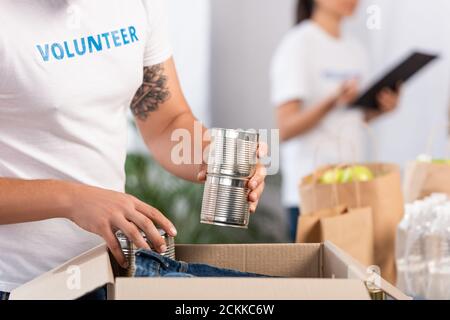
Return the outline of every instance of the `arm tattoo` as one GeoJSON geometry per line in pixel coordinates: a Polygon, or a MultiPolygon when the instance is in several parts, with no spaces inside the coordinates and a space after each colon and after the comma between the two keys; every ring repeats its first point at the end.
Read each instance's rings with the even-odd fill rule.
{"type": "Polygon", "coordinates": [[[164,73],[164,68],[163,64],[158,64],[153,66],[144,68],[144,72],[143,83],[136,93],[132,101],[131,109],[134,116],[144,121],[148,118],[150,112],[158,110],[159,105],[170,99],[170,92],[167,86],[168,78],[164,73]]]}

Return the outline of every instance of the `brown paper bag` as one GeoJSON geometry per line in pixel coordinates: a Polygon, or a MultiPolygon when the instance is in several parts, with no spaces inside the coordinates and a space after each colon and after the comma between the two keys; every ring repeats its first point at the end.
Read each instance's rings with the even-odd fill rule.
{"type": "Polygon", "coordinates": [[[400,170],[396,165],[380,163],[375,163],[371,164],[363,164],[373,171],[377,177],[371,181],[342,184],[326,185],[316,183],[318,174],[316,173],[303,179],[300,186],[301,208],[301,213],[312,213],[327,208],[334,207],[338,204],[347,206],[351,208],[368,207],[372,208],[374,244],[374,263],[380,267],[382,272],[383,277],[392,283],[395,283],[395,257],[394,253],[396,229],[403,216],[403,197],[401,186],[400,170]]]}
{"type": "Polygon", "coordinates": [[[301,215],[298,223],[296,243],[319,243],[329,240],[366,266],[373,264],[373,237],[372,212],[370,208],[348,209],[342,205],[334,208],[322,210],[312,214],[301,215]]]}
{"type": "Polygon", "coordinates": [[[407,164],[405,169],[404,184],[404,189],[405,201],[408,203],[415,201],[413,200],[421,199],[431,194],[436,192],[448,194],[450,197],[450,165],[446,164],[441,164],[418,162],[415,161],[407,164]]]}
{"type": "Polygon", "coordinates": [[[312,214],[301,214],[299,218],[297,230],[296,241],[298,243],[322,243],[322,237],[320,227],[320,220],[326,218],[337,216],[342,214],[348,209],[344,206],[340,206],[332,208],[321,210],[312,214]]]}

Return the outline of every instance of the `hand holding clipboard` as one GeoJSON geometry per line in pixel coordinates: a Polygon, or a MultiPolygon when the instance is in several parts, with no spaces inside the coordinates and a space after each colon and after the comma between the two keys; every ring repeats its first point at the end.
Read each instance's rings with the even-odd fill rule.
{"type": "Polygon", "coordinates": [[[436,59],[438,55],[432,55],[418,52],[414,52],[405,60],[394,68],[374,84],[351,105],[352,108],[357,108],[378,110],[377,94],[385,88],[389,88],[393,90],[396,90],[399,83],[403,84],[432,61],[436,59]]]}

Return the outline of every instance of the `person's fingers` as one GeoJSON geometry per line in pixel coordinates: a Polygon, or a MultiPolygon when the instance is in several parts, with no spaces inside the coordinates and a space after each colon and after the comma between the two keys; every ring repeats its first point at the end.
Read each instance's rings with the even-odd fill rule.
{"type": "Polygon", "coordinates": [[[381,92],[377,95],[376,99],[377,97],[377,102],[379,107],[382,112],[386,111],[386,105],[384,99],[384,98],[381,92]]]}
{"type": "Polygon", "coordinates": [[[259,184],[263,183],[267,174],[267,172],[266,168],[262,164],[258,164],[256,167],[255,173],[249,181],[248,183],[248,187],[252,190],[256,189],[257,188],[259,184]]]}
{"type": "Polygon", "coordinates": [[[350,93],[351,91],[351,95],[354,96],[358,95],[359,91],[359,87],[360,86],[356,85],[352,87],[350,93]]]}
{"type": "Polygon", "coordinates": [[[384,98],[384,103],[389,110],[390,110],[394,109],[397,104],[397,98],[395,94],[387,93],[384,98]]]}
{"type": "Polygon", "coordinates": [[[380,106],[383,111],[389,111],[395,108],[397,104],[397,94],[392,91],[393,90],[385,89],[377,96],[377,99],[380,106]]]}
{"type": "Polygon", "coordinates": [[[381,91],[377,96],[378,100],[382,102],[385,102],[387,97],[388,93],[385,92],[387,91],[381,91]]]}
{"type": "Polygon", "coordinates": [[[382,92],[384,92],[382,93],[389,97],[397,97],[397,95],[398,95],[396,91],[389,88],[384,89],[382,92]]]}
{"type": "Polygon", "coordinates": [[[206,180],[207,168],[207,164],[204,163],[200,165],[199,171],[197,175],[197,180],[200,182],[205,182],[206,180]]]}
{"type": "Polygon", "coordinates": [[[346,87],[346,88],[342,93],[340,97],[340,101],[345,104],[346,104],[350,103],[356,99],[359,93],[359,89],[357,85],[351,85],[353,86],[346,87]]]}
{"type": "Polygon", "coordinates": [[[256,202],[254,202],[250,203],[250,205],[249,209],[250,213],[255,213],[256,211],[256,209],[258,205],[258,201],[256,202]]]}
{"type": "Polygon", "coordinates": [[[260,184],[259,185],[256,189],[255,189],[249,193],[249,201],[252,202],[258,202],[263,192],[265,187],[265,183],[264,182],[260,184]]]}
{"type": "Polygon", "coordinates": [[[359,89],[357,84],[351,84],[353,85],[349,88],[349,92],[352,94],[356,94],[357,93],[359,89]]]}
{"type": "Polygon", "coordinates": [[[340,86],[338,91],[340,96],[343,97],[347,96],[352,90],[356,85],[355,81],[351,79],[347,80],[345,80],[340,86]]]}
{"type": "Polygon", "coordinates": [[[346,88],[347,89],[346,92],[347,96],[351,97],[355,95],[356,95],[359,90],[358,81],[355,79],[353,79],[349,81],[346,88]]]}
{"type": "Polygon", "coordinates": [[[344,81],[339,85],[334,94],[333,97],[338,104],[344,102],[345,102],[345,100],[346,94],[348,90],[348,86],[347,82],[349,81],[344,81]]]}
{"type": "Polygon", "coordinates": [[[344,82],[345,87],[348,88],[354,88],[358,86],[358,80],[356,78],[352,78],[347,80],[344,82]]]}
{"type": "Polygon", "coordinates": [[[264,157],[268,155],[268,144],[265,142],[259,142],[258,147],[257,155],[259,159],[260,158],[264,157]]]}
{"type": "Polygon", "coordinates": [[[175,227],[172,222],[163,215],[160,211],[153,207],[136,198],[135,197],[135,202],[136,210],[144,214],[151,220],[159,227],[163,229],[167,234],[173,237],[177,236],[177,231],[175,227]]]}
{"type": "Polygon", "coordinates": [[[340,86],[340,87],[343,91],[347,90],[350,86],[351,80],[346,80],[342,82],[340,86]]]}
{"type": "Polygon", "coordinates": [[[346,88],[347,88],[345,83],[344,83],[342,84],[338,87],[338,88],[335,93],[336,98],[340,98],[345,94],[346,90],[346,88]]]}
{"type": "Polygon", "coordinates": [[[156,250],[161,253],[166,252],[167,248],[164,240],[155,226],[151,220],[146,216],[140,212],[136,211],[127,215],[127,219],[131,221],[141,230],[146,234],[147,238],[152,244],[155,249],[156,250]]]}
{"type": "Polygon", "coordinates": [[[389,97],[393,99],[398,99],[399,93],[398,94],[397,90],[393,90],[389,88],[384,88],[380,93],[381,96],[389,97]]]}
{"type": "Polygon", "coordinates": [[[348,87],[344,88],[344,89],[341,94],[341,98],[345,99],[349,97],[351,95],[352,91],[353,90],[349,87],[348,87]]]}
{"type": "Polygon", "coordinates": [[[379,97],[377,100],[378,100],[378,104],[380,109],[382,112],[386,112],[390,111],[390,107],[386,102],[386,101],[379,97]]]}
{"type": "Polygon", "coordinates": [[[396,105],[397,107],[398,101],[397,97],[396,95],[392,95],[387,97],[387,102],[389,105],[390,109],[395,109],[396,105]]]}
{"type": "Polygon", "coordinates": [[[358,95],[358,92],[356,91],[350,95],[347,100],[347,104],[349,104],[353,103],[356,99],[358,95]]]}
{"type": "Polygon", "coordinates": [[[207,171],[205,170],[200,170],[197,176],[197,180],[200,182],[205,182],[206,180],[207,175],[207,171]]]}
{"type": "Polygon", "coordinates": [[[116,259],[117,263],[124,268],[128,268],[128,262],[123,253],[119,243],[117,239],[109,227],[102,231],[102,236],[115,259],[116,259]]]}
{"type": "Polygon", "coordinates": [[[131,242],[133,242],[136,247],[146,249],[151,249],[149,245],[145,240],[144,238],[135,224],[129,221],[123,216],[119,218],[116,224],[119,229],[124,233],[131,242]]]}

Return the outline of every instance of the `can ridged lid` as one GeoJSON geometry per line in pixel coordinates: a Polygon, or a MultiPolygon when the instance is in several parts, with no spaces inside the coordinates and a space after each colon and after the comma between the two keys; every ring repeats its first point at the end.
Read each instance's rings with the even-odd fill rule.
{"type": "Polygon", "coordinates": [[[211,130],[211,137],[223,137],[236,139],[240,139],[246,141],[258,142],[259,138],[259,134],[257,132],[250,130],[232,129],[214,128],[212,129],[211,130]]]}
{"type": "MultiPolygon", "coordinates": [[[[121,230],[117,230],[115,234],[118,239],[128,239],[126,235],[121,230]]],[[[166,238],[167,237],[171,237],[162,229],[158,228],[158,230],[161,236],[166,238]]],[[[145,240],[147,240],[147,236],[146,235],[142,230],[139,230],[140,233],[145,240]]]]}
{"type": "MultiPolygon", "coordinates": [[[[117,230],[115,234],[120,244],[122,251],[129,263],[128,267],[123,275],[129,277],[133,276],[136,268],[135,263],[135,259],[134,254],[138,249],[127,237],[121,230],[117,230]]],[[[167,246],[167,251],[163,253],[160,253],[161,255],[172,259],[176,259],[175,248],[175,243],[174,238],[170,236],[162,229],[158,229],[161,236],[164,239],[167,246]]],[[[142,235],[153,251],[152,244],[147,238],[144,232],[140,230],[141,235],[142,235]]]]}

